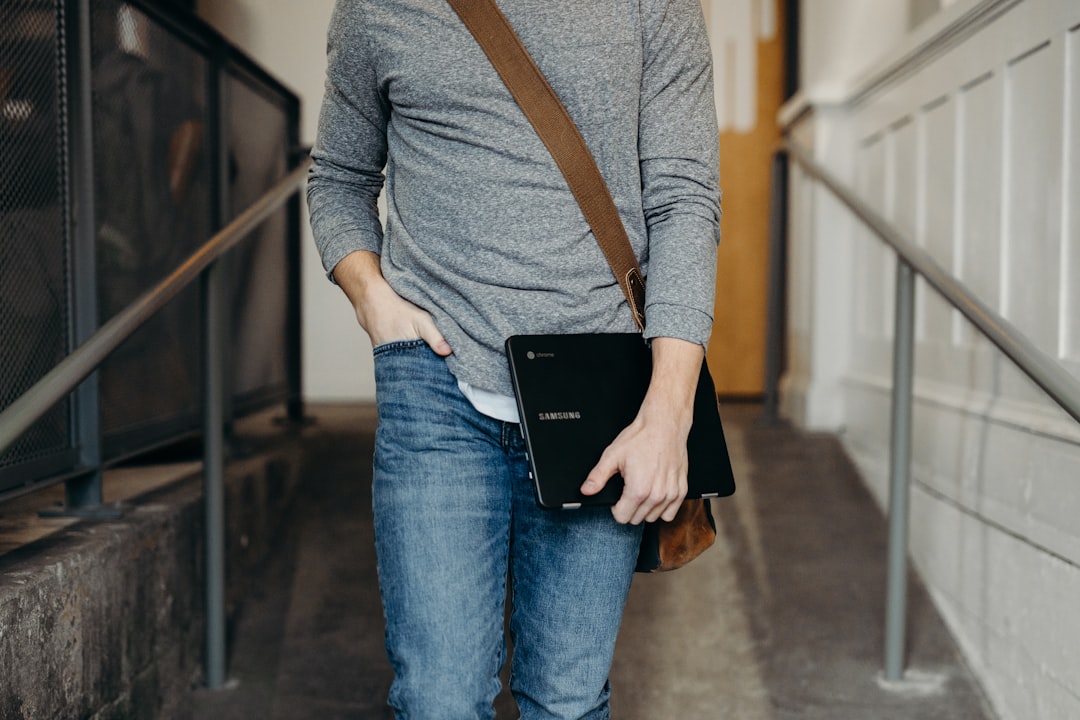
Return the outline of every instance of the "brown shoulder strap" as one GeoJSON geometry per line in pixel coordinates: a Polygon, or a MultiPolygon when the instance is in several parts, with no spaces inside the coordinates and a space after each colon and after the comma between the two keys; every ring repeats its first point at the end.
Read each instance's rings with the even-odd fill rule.
{"type": "Polygon", "coordinates": [[[564,176],[629,303],[639,329],[643,329],[645,290],[640,268],[610,193],[593,157],[575,124],[511,26],[493,0],[448,0],[477,41],[547,148],[564,176]]]}

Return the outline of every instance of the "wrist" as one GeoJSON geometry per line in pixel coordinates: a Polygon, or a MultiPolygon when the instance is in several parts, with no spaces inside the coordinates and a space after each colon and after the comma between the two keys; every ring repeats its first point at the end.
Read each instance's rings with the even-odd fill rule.
{"type": "Polygon", "coordinates": [[[662,337],[654,339],[652,345],[653,369],[648,390],[641,409],[642,420],[665,423],[687,432],[692,422],[694,401],[705,350],[700,345],[675,338],[662,337]]]}
{"type": "Polygon", "coordinates": [[[370,304],[372,296],[377,296],[384,286],[389,287],[382,275],[379,256],[373,252],[360,250],[352,252],[344,257],[333,270],[334,280],[346,295],[355,308],[370,304]]]}

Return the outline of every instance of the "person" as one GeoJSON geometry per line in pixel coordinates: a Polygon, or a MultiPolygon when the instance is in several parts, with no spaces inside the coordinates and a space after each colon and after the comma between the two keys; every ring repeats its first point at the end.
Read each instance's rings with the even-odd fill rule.
{"type": "Polygon", "coordinates": [[[594,494],[618,471],[626,484],[614,507],[549,512],[536,506],[502,343],[514,333],[634,332],[632,313],[558,168],[475,41],[448,3],[437,0],[339,0],[330,21],[326,85],[308,189],[311,224],[328,276],[342,288],[373,345],[378,413],[373,488],[376,558],[386,623],[386,647],[395,676],[388,701],[400,718],[491,718],[505,652],[504,605],[509,575],[513,650],[509,684],[522,718],[606,718],[610,715],[608,672],[640,542],[642,522],[673,517],[686,492],[686,448],[693,394],[711,325],[719,210],[717,134],[708,43],[699,0],[500,0],[499,6],[578,125],[605,177],[647,278],[645,338],[650,339],[655,371],[638,416],[605,451],[582,488],[594,494]],[[384,233],[376,201],[385,180],[387,214],[384,233]]]}

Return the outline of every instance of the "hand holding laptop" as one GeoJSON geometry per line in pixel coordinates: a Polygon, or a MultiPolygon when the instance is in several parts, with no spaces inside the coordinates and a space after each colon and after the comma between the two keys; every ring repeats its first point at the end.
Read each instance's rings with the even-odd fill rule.
{"type": "Polygon", "coordinates": [[[653,367],[648,391],[636,417],[607,448],[581,488],[582,495],[591,496],[599,492],[617,472],[624,480],[623,492],[611,511],[618,522],[635,524],[673,519],[687,493],[687,440],[693,417],[694,397],[703,358],[703,350],[700,345],[673,338],[655,338],[652,343],[653,367]]]}
{"type": "Polygon", "coordinates": [[[685,494],[687,498],[726,496],[734,492],[734,483],[711,378],[701,359],[701,347],[669,338],[657,338],[655,354],[638,333],[517,336],[507,339],[507,353],[538,502],[542,507],[571,509],[587,505],[610,505],[619,522],[637,522],[660,515],[680,504],[672,498],[685,494]],[[684,382],[694,366],[698,376],[690,398],[684,382]],[[630,473],[631,492],[624,495],[623,469],[630,473]],[[588,477],[597,483],[586,488],[582,485],[588,477]],[[692,422],[682,415],[692,411],[692,422]]]}

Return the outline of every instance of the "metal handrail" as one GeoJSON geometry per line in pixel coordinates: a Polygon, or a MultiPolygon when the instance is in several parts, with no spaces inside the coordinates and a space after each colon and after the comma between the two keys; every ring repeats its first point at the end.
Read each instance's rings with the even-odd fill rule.
{"type": "Polygon", "coordinates": [[[848,189],[826,169],[812,159],[806,151],[790,140],[782,142],[782,149],[810,175],[826,186],[876,234],[891,246],[903,260],[969,320],[1074,419],[1080,422],[1080,382],[1059,363],[1037,347],[1014,325],[982,301],[958,279],[945,269],[924,249],[907,239],[877,212],[848,189]]]}
{"type": "Polygon", "coordinates": [[[225,576],[223,396],[224,341],[220,336],[219,312],[223,304],[219,258],[246,237],[248,233],[281,207],[300,187],[305,180],[310,162],[308,158],[178,266],[172,273],[117,314],[0,414],[0,453],[11,445],[56,403],[73,391],[121,344],[180,292],[197,279],[203,278],[204,379],[203,384],[203,481],[204,486],[206,683],[211,690],[225,686],[226,635],[225,620],[225,576]]]}
{"type": "Polygon", "coordinates": [[[790,139],[782,141],[774,163],[772,259],[769,325],[769,370],[766,411],[775,413],[776,384],[779,373],[780,338],[782,323],[783,280],[785,263],[784,242],[783,155],[795,160],[806,174],[822,184],[898,254],[897,269],[890,456],[890,485],[884,663],[884,679],[893,683],[902,679],[906,624],[907,563],[914,354],[915,274],[919,274],[1073,418],[1080,423],[1080,382],[1053,358],[1037,348],[1019,329],[983,302],[957,278],[939,264],[928,252],[905,237],[877,212],[790,139]]]}
{"type": "Polygon", "coordinates": [[[70,393],[87,377],[121,344],[168,302],[192,282],[213,262],[243,239],[250,231],[274,212],[298,189],[305,179],[310,159],[289,173],[251,206],[200,247],[163,280],[143,294],[107,322],[85,342],[0,413],[0,454],[9,447],[54,405],[70,393]]]}

